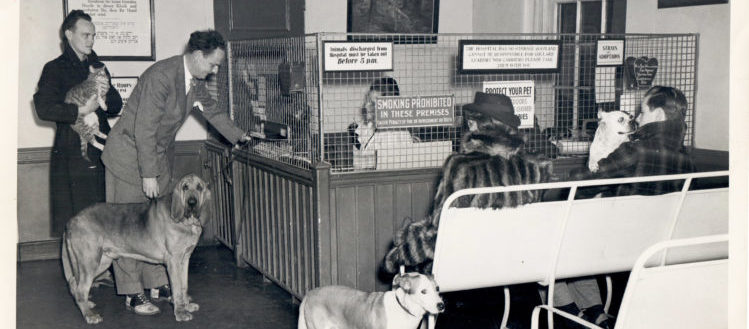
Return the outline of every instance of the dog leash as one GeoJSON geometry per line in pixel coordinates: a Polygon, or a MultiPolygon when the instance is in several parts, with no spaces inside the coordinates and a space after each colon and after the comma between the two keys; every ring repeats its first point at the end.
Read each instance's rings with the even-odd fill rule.
{"type": "Polygon", "coordinates": [[[242,149],[247,147],[250,144],[248,140],[247,142],[237,143],[232,147],[224,149],[224,157],[228,158],[225,164],[221,169],[222,176],[224,180],[228,185],[233,186],[233,174],[231,168],[231,166],[236,157],[234,151],[242,149]]]}

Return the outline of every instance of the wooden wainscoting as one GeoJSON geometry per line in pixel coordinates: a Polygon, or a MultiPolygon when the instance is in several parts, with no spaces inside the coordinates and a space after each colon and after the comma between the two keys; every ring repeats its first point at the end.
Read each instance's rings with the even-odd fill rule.
{"type": "MultiPolygon", "coordinates": [[[[49,233],[51,216],[50,205],[49,175],[51,147],[18,149],[17,164],[18,168],[17,189],[18,202],[17,206],[18,212],[18,261],[24,261],[60,258],[60,239],[51,237],[49,233]]],[[[177,141],[176,146],[176,177],[189,173],[203,174],[203,161],[206,152],[204,139],[194,141],[177,141]]],[[[212,225],[207,226],[201,239],[201,244],[215,244],[215,230],[212,225]]]]}

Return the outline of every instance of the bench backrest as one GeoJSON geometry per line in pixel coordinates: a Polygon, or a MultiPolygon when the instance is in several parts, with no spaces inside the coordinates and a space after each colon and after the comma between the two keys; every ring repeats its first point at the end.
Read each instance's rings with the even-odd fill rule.
{"type": "Polygon", "coordinates": [[[635,328],[639,329],[658,328],[728,328],[728,273],[727,242],[728,238],[726,234],[661,242],[646,250],[637,261],[629,278],[618,316],[615,329],[635,328]],[[723,254],[720,259],[682,262],[676,265],[667,265],[645,266],[656,261],[663,250],[691,245],[690,250],[698,250],[703,247],[723,249],[723,254]]]}
{"type": "Polygon", "coordinates": [[[727,176],[728,172],[718,172],[589,181],[537,184],[520,186],[478,188],[457,191],[446,200],[446,205],[461,195],[556,188],[571,188],[569,200],[535,203],[509,209],[443,208],[435,249],[433,273],[442,292],[533,282],[551,282],[556,279],[629,270],[643,250],[657,242],[677,237],[701,235],[727,232],[727,188],[692,191],[687,190],[692,179],[698,177],[727,176]],[[673,179],[685,179],[684,189],[679,192],[653,196],[631,196],[578,200],[573,199],[577,187],[673,179]]]}

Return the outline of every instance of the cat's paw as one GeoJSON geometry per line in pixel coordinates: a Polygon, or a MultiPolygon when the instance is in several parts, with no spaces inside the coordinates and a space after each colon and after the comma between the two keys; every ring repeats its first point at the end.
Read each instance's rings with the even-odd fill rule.
{"type": "Polygon", "coordinates": [[[83,121],[86,126],[90,127],[94,127],[98,126],[98,118],[96,114],[97,113],[92,112],[83,116],[83,121]]]}

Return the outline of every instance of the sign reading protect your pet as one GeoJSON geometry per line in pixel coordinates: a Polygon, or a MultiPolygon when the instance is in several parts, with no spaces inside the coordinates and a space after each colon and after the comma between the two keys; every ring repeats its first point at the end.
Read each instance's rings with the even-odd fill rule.
{"type": "Polygon", "coordinates": [[[535,105],[534,101],[535,97],[535,83],[531,80],[525,80],[523,81],[484,81],[482,89],[484,93],[497,94],[503,94],[509,97],[513,104],[515,115],[519,117],[521,122],[519,128],[533,128],[534,124],[535,105]]]}
{"type": "Polygon", "coordinates": [[[341,42],[331,41],[323,43],[324,53],[324,61],[323,66],[324,72],[366,71],[392,71],[393,67],[393,42],[341,42]]]}
{"type": "Polygon", "coordinates": [[[411,96],[377,97],[375,101],[376,120],[374,125],[378,128],[396,128],[453,125],[455,120],[454,103],[454,95],[439,95],[437,96],[411,96]]]}
{"type": "Polygon", "coordinates": [[[558,42],[545,40],[515,40],[511,41],[501,40],[459,40],[460,73],[516,72],[557,72],[559,65],[559,53],[560,47],[558,42]]]}

